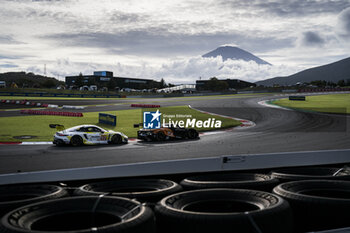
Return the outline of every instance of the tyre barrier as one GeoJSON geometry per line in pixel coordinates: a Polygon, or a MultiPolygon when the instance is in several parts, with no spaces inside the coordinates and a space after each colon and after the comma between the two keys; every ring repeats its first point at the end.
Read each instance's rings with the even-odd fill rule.
{"type": "Polygon", "coordinates": [[[108,233],[112,232],[121,233],[155,233],[155,226],[154,215],[152,211],[149,207],[143,206],[140,202],[120,197],[93,197],[72,197],[55,200],[45,201],[21,207],[8,213],[1,219],[0,232],[9,232],[14,233],[19,232],[23,233],[36,232],[77,232],[84,233],[91,232],[108,233]]]}
{"type": "Polygon", "coordinates": [[[203,189],[212,188],[228,188],[247,189],[251,189],[271,192],[273,188],[279,184],[279,180],[268,175],[259,174],[239,173],[225,173],[221,174],[220,173],[216,174],[208,174],[189,177],[181,181],[180,184],[185,190],[203,189]]]}
{"type": "Polygon", "coordinates": [[[12,210],[22,206],[41,201],[60,198],[68,195],[67,191],[63,188],[58,186],[50,185],[23,185],[19,186],[0,186],[0,217],[12,210]]]}
{"type": "Polygon", "coordinates": [[[350,170],[346,167],[342,168],[320,167],[298,167],[294,168],[284,168],[275,170],[271,172],[271,176],[280,180],[281,183],[285,182],[301,180],[321,179],[336,180],[350,180],[350,170]]]}
{"type": "Polygon", "coordinates": [[[242,233],[264,232],[273,233],[289,233],[293,232],[292,212],[288,203],[277,195],[261,191],[237,189],[205,189],[200,190],[181,192],[164,198],[156,205],[155,210],[157,222],[157,229],[159,232],[176,233],[210,233],[214,232],[227,233],[237,232],[242,233]]]}
{"type": "Polygon", "coordinates": [[[98,182],[84,185],[78,188],[73,194],[81,196],[92,195],[100,195],[102,194],[116,196],[120,196],[128,198],[134,198],[141,202],[149,202],[154,204],[166,196],[173,194],[182,190],[182,187],[173,181],[160,179],[127,179],[123,180],[118,180],[102,182],[98,182]]]}
{"type": "Polygon", "coordinates": [[[149,108],[160,108],[161,106],[160,105],[156,105],[144,104],[132,104],[129,106],[134,107],[149,108]]]}
{"type": "Polygon", "coordinates": [[[77,112],[61,112],[51,111],[33,110],[21,110],[20,113],[22,114],[39,115],[51,115],[60,116],[77,117],[83,117],[83,113],[77,112]]]}
{"type": "Polygon", "coordinates": [[[1,103],[14,104],[20,105],[24,105],[36,107],[47,107],[50,105],[46,104],[38,103],[34,102],[30,102],[26,100],[8,100],[2,99],[4,100],[0,100],[1,103]]]}
{"type": "Polygon", "coordinates": [[[295,181],[281,184],[274,189],[274,193],[279,195],[288,201],[293,209],[295,222],[297,227],[297,232],[303,232],[327,230],[346,227],[350,227],[349,215],[350,203],[350,181],[318,180],[307,180],[305,181],[295,181]]]}

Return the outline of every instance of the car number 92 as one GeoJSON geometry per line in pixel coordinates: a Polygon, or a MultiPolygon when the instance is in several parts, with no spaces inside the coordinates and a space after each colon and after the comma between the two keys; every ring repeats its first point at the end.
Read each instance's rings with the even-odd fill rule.
{"type": "Polygon", "coordinates": [[[107,135],[101,135],[100,138],[101,141],[106,141],[107,139],[107,135]]]}

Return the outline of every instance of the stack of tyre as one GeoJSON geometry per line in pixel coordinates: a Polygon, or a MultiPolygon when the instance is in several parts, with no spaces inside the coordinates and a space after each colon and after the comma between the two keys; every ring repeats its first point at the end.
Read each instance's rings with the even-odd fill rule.
{"type": "Polygon", "coordinates": [[[136,233],[235,233],[296,233],[325,230],[346,227],[350,227],[350,180],[350,171],[346,168],[289,168],[273,171],[270,175],[243,173],[232,173],[206,174],[188,177],[178,182],[160,179],[119,179],[85,184],[74,188],[68,188],[52,185],[38,185],[4,186],[0,187],[0,232],[109,232],[136,233]]]}

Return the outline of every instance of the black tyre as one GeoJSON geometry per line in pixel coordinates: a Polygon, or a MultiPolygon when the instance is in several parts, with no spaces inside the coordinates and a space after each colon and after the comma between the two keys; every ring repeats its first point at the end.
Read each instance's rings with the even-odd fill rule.
{"type": "Polygon", "coordinates": [[[199,134],[198,133],[195,129],[190,129],[188,132],[188,138],[190,139],[194,139],[198,138],[199,134]]]}
{"type": "Polygon", "coordinates": [[[274,189],[274,193],[275,193],[281,196],[289,202],[293,210],[295,218],[295,221],[298,232],[304,232],[326,230],[346,227],[350,227],[349,217],[350,201],[350,181],[318,180],[309,180],[307,181],[297,181],[285,183],[278,186],[274,189]]]}
{"type": "Polygon", "coordinates": [[[181,186],[174,182],[169,180],[155,179],[127,179],[123,180],[119,180],[102,182],[93,183],[84,185],[79,188],[75,191],[75,195],[99,195],[104,193],[109,195],[126,197],[129,198],[135,198],[142,202],[149,202],[154,203],[160,200],[164,197],[182,190],[181,186]]]}
{"type": "Polygon", "coordinates": [[[22,206],[41,201],[46,200],[54,199],[67,196],[68,194],[65,189],[58,186],[50,185],[23,185],[19,186],[0,186],[0,217],[10,211],[22,206]]]}
{"type": "Polygon", "coordinates": [[[270,176],[261,174],[236,173],[235,173],[226,173],[222,174],[208,174],[189,177],[181,181],[181,185],[184,189],[189,190],[197,189],[216,188],[228,188],[251,189],[265,191],[271,191],[275,186],[279,184],[278,179],[272,178],[270,176]]]}
{"type": "Polygon", "coordinates": [[[71,197],[62,199],[41,202],[25,206],[17,209],[7,214],[1,219],[0,232],[15,233],[19,232],[23,233],[30,232],[77,232],[81,233],[90,232],[98,232],[140,233],[151,233],[155,232],[154,217],[153,213],[148,207],[142,206],[139,202],[123,198],[115,197],[71,197]]]}
{"type": "Polygon", "coordinates": [[[297,167],[295,168],[285,168],[276,170],[271,173],[271,176],[278,179],[282,182],[294,181],[301,180],[322,179],[335,180],[335,179],[342,180],[350,180],[350,170],[340,168],[322,167],[297,167]]]}
{"type": "Polygon", "coordinates": [[[161,131],[159,132],[158,132],[156,137],[158,141],[164,141],[166,138],[165,134],[163,134],[165,133],[161,131]]]}
{"type": "Polygon", "coordinates": [[[114,144],[121,144],[122,142],[122,137],[121,136],[116,134],[117,135],[113,135],[111,139],[111,143],[114,144]]]}
{"type": "Polygon", "coordinates": [[[288,233],[292,232],[292,215],[288,203],[276,195],[264,192],[258,191],[235,189],[208,189],[204,190],[189,191],[171,195],[161,200],[155,207],[157,222],[157,228],[159,232],[176,233],[211,233],[215,232],[226,233],[254,233],[258,232],[279,233],[288,233]]]}
{"type": "Polygon", "coordinates": [[[79,136],[73,136],[70,141],[70,144],[73,146],[79,146],[83,145],[83,139],[79,136]]]}

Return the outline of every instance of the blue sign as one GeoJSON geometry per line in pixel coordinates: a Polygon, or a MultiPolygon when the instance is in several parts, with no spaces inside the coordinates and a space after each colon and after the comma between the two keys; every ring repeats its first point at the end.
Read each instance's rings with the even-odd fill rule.
{"type": "Polygon", "coordinates": [[[143,112],[143,128],[146,129],[156,129],[161,127],[161,114],[158,109],[156,112],[143,112]]]}
{"type": "Polygon", "coordinates": [[[116,126],[117,118],[117,116],[109,114],[101,113],[99,113],[99,123],[104,124],[113,125],[111,126],[116,126]]]}

